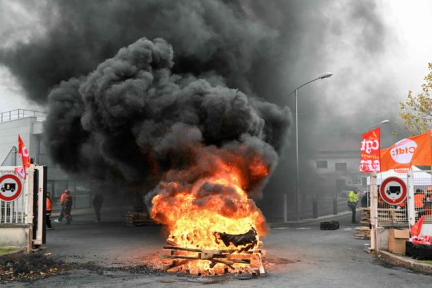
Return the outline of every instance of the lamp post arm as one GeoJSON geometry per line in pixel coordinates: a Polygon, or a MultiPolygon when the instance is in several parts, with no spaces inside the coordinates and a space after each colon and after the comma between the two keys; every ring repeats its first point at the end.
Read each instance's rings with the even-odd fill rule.
{"type": "Polygon", "coordinates": [[[304,86],[308,84],[317,80],[322,79],[322,77],[318,77],[318,78],[311,80],[303,84],[292,91],[287,95],[289,96],[294,93],[294,92],[298,90],[304,86]]]}
{"type": "Polygon", "coordinates": [[[389,120],[384,120],[378,123],[372,124],[374,125],[369,126],[361,131],[360,132],[360,133],[364,133],[368,131],[369,129],[373,127],[378,126],[381,124],[385,124],[389,122],[389,120]]]}

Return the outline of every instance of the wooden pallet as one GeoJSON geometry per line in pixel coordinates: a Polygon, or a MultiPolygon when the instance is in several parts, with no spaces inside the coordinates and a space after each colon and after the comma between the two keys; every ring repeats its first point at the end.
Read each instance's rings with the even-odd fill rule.
{"type": "Polygon", "coordinates": [[[362,208],[360,209],[361,213],[360,222],[361,226],[355,228],[356,232],[355,237],[357,238],[366,239],[370,239],[370,209],[368,208],[362,208]]]}
{"type": "Polygon", "coordinates": [[[131,227],[136,226],[144,226],[155,225],[155,221],[154,223],[149,216],[149,214],[145,212],[140,212],[128,211],[125,215],[123,219],[124,225],[131,227]]]}
{"type": "Polygon", "coordinates": [[[379,208],[377,209],[378,223],[407,223],[408,219],[407,221],[406,211],[401,209],[400,210],[391,208],[379,208]]]}
{"type": "Polygon", "coordinates": [[[247,267],[246,269],[251,275],[263,276],[267,275],[262,262],[262,250],[258,249],[251,251],[244,251],[239,253],[235,250],[210,250],[191,248],[185,248],[171,245],[169,246],[164,246],[163,249],[170,250],[170,255],[162,255],[158,257],[161,259],[172,259],[171,263],[164,266],[164,270],[167,271],[181,267],[186,265],[190,262],[200,260],[205,260],[210,262],[210,268],[214,268],[218,264],[225,265],[224,273],[228,273],[229,269],[235,272],[237,268],[235,264],[250,266],[253,260],[258,263],[257,267],[247,267]],[[184,255],[184,251],[188,253],[188,255],[184,255]]]}

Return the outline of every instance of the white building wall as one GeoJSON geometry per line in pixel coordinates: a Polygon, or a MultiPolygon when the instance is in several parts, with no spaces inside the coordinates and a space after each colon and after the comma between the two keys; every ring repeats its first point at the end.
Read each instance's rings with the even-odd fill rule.
{"type": "MultiPolygon", "coordinates": [[[[5,122],[0,123],[0,164],[3,162],[8,154],[14,146],[18,148],[18,135],[20,135],[26,146],[29,151],[30,155],[36,155],[36,145],[35,137],[32,133],[33,122],[37,119],[33,117],[24,118],[5,122]]],[[[17,154],[15,159],[10,159],[12,162],[16,160],[16,165],[19,165],[21,160],[17,154]]],[[[15,163],[5,163],[6,165],[10,165],[15,163]]]]}

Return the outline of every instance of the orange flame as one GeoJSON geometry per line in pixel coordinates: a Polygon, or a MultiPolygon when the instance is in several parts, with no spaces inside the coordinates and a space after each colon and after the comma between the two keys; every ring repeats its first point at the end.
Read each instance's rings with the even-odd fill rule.
{"type": "Polygon", "coordinates": [[[159,193],[152,200],[151,216],[155,221],[168,226],[169,232],[168,242],[186,248],[192,248],[218,250],[232,249],[238,251],[243,248],[230,243],[228,247],[217,237],[218,233],[237,234],[243,234],[253,229],[257,231],[257,243],[259,243],[259,236],[266,232],[265,218],[252,199],[249,199],[244,187],[248,187],[249,183],[258,179],[264,179],[269,173],[269,169],[259,156],[255,155],[248,163],[245,170],[245,160],[238,156],[230,157],[229,164],[219,158],[212,162],[213,165],[211,175],[206,174],[193,184],[186,184],[179,181],[159,184],[159,193]]]}

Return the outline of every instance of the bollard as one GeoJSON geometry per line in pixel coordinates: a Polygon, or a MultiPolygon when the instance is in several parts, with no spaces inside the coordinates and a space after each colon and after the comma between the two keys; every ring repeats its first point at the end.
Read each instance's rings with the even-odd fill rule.
{"type": "Polygon", "coordinates": [[[314,194],[312,198],[313,202],[313,219],[317,219],[318,217],[317,199],[317,196],[315,195],[314,194]]]}
{"type": "Polygon", "coordinates": [[[333,196],[333,215],[337,215],[338,214],[337,207],[337,195],[336,192],[333,196]]]}

